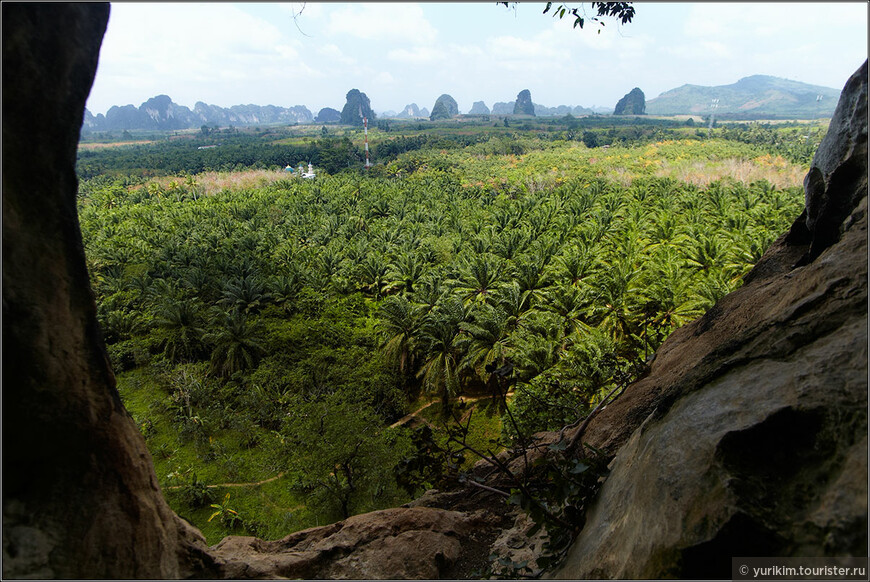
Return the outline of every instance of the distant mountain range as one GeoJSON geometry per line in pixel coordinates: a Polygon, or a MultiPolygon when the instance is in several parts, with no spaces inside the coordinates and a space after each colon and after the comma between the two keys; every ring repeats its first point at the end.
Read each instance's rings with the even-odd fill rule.
{"type": "Polygon", "coordinates": [[[646,114],[651,115],[671,115],[688,114],[709,115],[712,111],[719,118],[760,118],[764,117],[801,119],[832,115],[839,98],[840,90],[764,75],[755,75],[740,79],[734,84],[710,87],[688,84],[665,92],[657,97],[646,102],[646,114]]]}
{"type": "MultiPolygon", "coordinates": [[[[712,111],[719,119],[741,119],[781,118],[800,119],[831,116],[840,96],[840,90],[764,75],[756,75],[743,78],[733,84],[712,87],[687,84],[665,92],[653,99],[646,101],[646,115],[709,115],[712,111]]],[[[173,102],[169,96],[159,95],[148,100],[138,107],[131,105],[111,107],[106,114],[94,115],[86,109],[82,132],[137,130],[172,130],[198,128],[204,125],[215,126],[244,126],[276,124],[315,123],[314,115],[304,106],[299,105],[287,108],[270,105],[237,105],[227,108],[197,102],[192,110],[173,102]]],[[[579,107],[563,105],[553,108],[534,103],[536,116],[563,116],[570,113],[575,116],[612,113],[612,109],[579,107]]],[[[381,117],[415,118],[428,117],[429,112],[410,103],[401,113],[386,112],[381,117]]],[[[495,102],[491,110],[494,115],[513,114],[513,102],[495,102]]],[[[481,102],[476,102],[477,112],[489,109],[481,102]]]]}
{"type": "MultiPolygon", "coordinates": [[[[555,107],[549,107],[533,102],[535,115],[540,117],[549,116],[564,116],[568,114],[579,116],[598,114],[607,114],[612,112],[612,108],[587,108],[580,106],[573,106],[562,105],[555,107]]],[[[514,113],[515,100],[508,102],[497,102],[493,104],[492,110],[492,114],[497,115],[510,115],[514,113]]]]}
{"type": "Polygon", "coordinates": [[[283,123],[312,123],[315,117],[304,105],[287,108],[270,105],[263,106],[253,105],[237,105],[227,108],[197,102],[193,110],[175,103],[167,95],[159,95],[148,100],[137,108],[132,105],[110,107],[105,116],[101,114],[95,116],[86,109],[83,127],[83,131],[152,130],[172,130],[198,128],[204,125],[237,126],[283,123]]]}

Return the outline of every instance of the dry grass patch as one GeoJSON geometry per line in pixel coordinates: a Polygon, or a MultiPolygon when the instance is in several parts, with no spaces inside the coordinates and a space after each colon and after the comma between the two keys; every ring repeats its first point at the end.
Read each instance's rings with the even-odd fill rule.
{"type": "Polygon", "coordinates": [[[779,189],[796,186],[801,186],[808,169],[788,162],[781,158],[763,157],[755,160],[731,159],[710,161],[698,160],[676,162],[665,160],[661,162],[662,167],[655,172],[656,177],[667,177],[704,188],[712,182],[726,178],[730,178],[746,184],[761,180],[766,180],[779,189]]]}
{"type": "Polygon", "coordinates": [[[201,193],[208,195],[225,190],[235,191],[239,190],[261,188],[280,180],[291,179],[290,175],[282,170],[250,170],[238,172],[206,172],[196,175],[196,181],[201,193]]]}
{"type": "Polygon", "coordinates": [[[153,140],[137,140],[133,141],[114,142],[106,143],[79,143],[79,149],[84,150],[93,150],[111,148],[135,145],[143,145],[155,143],[153,140]]]}
{"type": "MultiPolygon", "coordinates": [[[[280,180],[293,179],[282,170],[248,170],[235,172],[205,172],[192,176],[195,182],[198,195],[212,195],[225,190],[233,191],[262,188],[280,180]]],[[[172,176],[164,176],[151,179],[147,184],[134,187],[133,189],[147,188],[149,184],[156,183],[164,190],[168,191],[172,189],[173,182],[181,187],[187,188],[190,177],[172,176]]]]}

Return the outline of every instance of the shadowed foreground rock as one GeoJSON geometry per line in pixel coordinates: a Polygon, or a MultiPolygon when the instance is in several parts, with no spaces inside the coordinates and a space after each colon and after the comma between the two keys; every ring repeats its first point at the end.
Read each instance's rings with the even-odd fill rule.
{"type": "Polygon", "coordinates": [[[433,579],[447,576],[452,566],[458,563],[463,554],[463,545],[491,527],[494,523],[481,511],[468,513],[421,507],[410,507],[384,510],[356,516],[332,525],[300,531],[278,541],[264,541],[250,537],[229,536],[214,547],[214,555],[224,563],[224,573],[229,578],[274,577],[332,579],[433,579]]]}
{"type": "MultiPolygon", "coordinates": [[[[97,325],[76,214],[75,148],[108,14],[107,4],[3,4],[3,578],[464,578],[482,565],[491,552],[527,560],[539,553],[544,541],[523,515],[507,514],[502,498],[480,490],[432,492],[403,507],[366,514],[271,541],[232,536],[209,549],[198,531],[172,513],[161,495],[144,440],[120,402],[97,325]]],[[[648,376],[635,384],[589,424],[583,439],[613,455],[612,471],[557,577],[730,577],[730,555],[865,555],[867,540],[867,433],[866,64],[846,87],[830,131],[807,178],[807,212],[775,243],[739,290],[723,299],[701,319],[675,332],[661,348],[648,376]]]]}
{"type": "Polygon", "coordinates": [[[109,15],[109,5],[3,3],[3,576],[8,577],[67,578],[174,578],[208,570],[203,537],[175,516],[161,496],[151,460],[138,429],[121,404],[99,332],[76,213],[76,149],[86,101],[96,69],[99,48],[109,15]]]}

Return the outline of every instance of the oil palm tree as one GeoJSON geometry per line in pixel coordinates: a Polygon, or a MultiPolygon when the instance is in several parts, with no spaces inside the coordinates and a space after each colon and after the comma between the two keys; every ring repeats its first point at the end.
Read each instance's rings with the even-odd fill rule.
{"type": "Polygon", "coordinates": [[[206,301],[210,301],[214,299],[216,295],[214,280],[205,268],[198,266],[194,266],[185,270],[181,281],[183,286],[191,290],[206,301]]]}
{"type": "Polygon", "coordinates": [[[244,370],[254,368],[265,350],[264,343],[259,337],[256,330],[248,325],[247,317],[242,311],[235,310],[222,313],[219,317],[220,325],[217,330],[204,336],[204,341],[212,345],[210,363],[212,371],[223,377],[230,377],[235,373],[244,370]]]}
{"type": "Polygon", "coordinates": [[[459,323],[459,328],[463,332],[455,341],[457,348],[465,354],[461,362],[461,366],[473,370],[482,382],[486,383],[490,375],[486,370],[487,366],[493,365],[500,366],[504,364],[510,352],[510,344],[511,318],[506,312],[499,308],[485,304],[474,311],[472,320],[459,323]]]}
{"type": "Polygon", "coordinates": [[[424,307],[425,314],[431,312],[435,306],[439,304],[445,296],[447,291],[442,284],[442,278],[437,274],[430,272],[421,280],[412,296],[412,300],[418,304],[424,307]]]}
{"type": "Polygon", "coordinates": [[[486,302],[494,303],[493,292],[497,291],[502,284],[502,278],[504,270],[502,262],[489,255],[474,255],[460,267],[459,276],[453,283],[454,291],[458,293],[466,304],[477,302],[482,303],[486,302]]]}
{"type": "Polygon", "coordinates": [[[523,227],[504,231],[494,237],[492,248],[492,253],[507,260],[512,260],[525,250],[529,243],[530,239],[530,234],[527,228],[523,227]]]}
{"type": "Polygon", "coordinates": [[[407,294],[414,293],[418,282],[423,274],[423,263],[415,252],[404,252],[397,257],[396,260],[391,263],[389,275],[391,280],[391,287],[398,289],[407,294]]]}
{"type": "Polygon", "coordinates": [[[598,266],[597,253],[593,251],[594,247],[581,240],[564,250],[563,255],[557,256],[555,263],[556,265],[556,276],[571,285],[578,287],[588,278],[594,275],[598,266]]]}
{"type": "Polygon", "coordinates": [[[168,296],[159,309],[154,321],[160,330],[161,340],[164,356],[173,363],[189,362],[198,358],[203,348],[202,340],[204,333],[202,307],[198,299],[191,299],[177,300],[168,296]]]}
{"type": "Polygon", "coordinates": [[[496,302],[496,307],[507,316],[507,325],[510,332],[514,331],[519,327],[525,316],[532,309],[531,300],[531,292],[522,290],[519,283],[515,281],[511,281],[500,289],[499,295],[496,302]]]}
{"type": "Polygon", "coordinates": [[[515,273],[514,280],[519,286],[521,292],[528,292],[530,302],[534,307],[542,298],[545,290],[550,284],[550,278],[548,273],[540,262],[532,260],[520,260],[515,265],[515,273]]]}
{"type": "Polygon", "coordinates": [[[417,375],[422,381],[424,389],[430,393],[439,395],[442,403],[442,413],[445,417],[449,411],[450,398],[459,394],[461,390],[459,371],[460,355],[454,343],[460,331],[459,324],[467,318],[467,313],[461,302],[454,297],[441,304],[427,316],[422,328],[422,336],[426,358],[417,375]]]}
{"type": "Polygon", "coordinates": [[[515,372],[517,379],[523,382],[527,382],[551,368],[558,363],[566,346],[560,324],[553,315],[545,313],[537,313],[534,318],[529,318],[520,333],[514,333],[511,337],[512,347],[512,361],[516,364],[515,372]]]}
{"type": "Polygon", "coordinates": [[[302,273],[294,266],[277,275],[273,276],[269,281],[268,290],[268,294],[276,304],[287,309],[303,286],[304,282],[302,273]]]}
{"type": "Polygon", "coordinates": [[[423,340],[423,327],[426,310],[425,306],[412,304],[405,295],[394,295],[386,298],[380,306],[376,326],[383,339],[381,348],[388,360],[394,365],[401,375],[406,389],[410,375],[415,372],[418,349],[423,340]]]}
{"type": "Polygon", "coordinates": [[[671,247],[661,247],[650,258],[648,266],[641,278],[639,302],[649,307],[643,311],[649,316],[641,333],[645,344],[654,350],[673,330],[698,317],[703,313],[692,290],[693,283],[691,273],[684,267],[682,258],[677,250],[671,247]]]}
{"type": "Polygon", "coordinates": [[[587,327],[586,321],[590,318],[591,307],[587,289],[563,283],[552,287],[548,289],[544,300],[541,305],[541,309],[559,316],[562,323],[562,334],[567,336],[587,327]]]}
{"type": "Polygon", "coordinates": [[[222,297],[219,301],[219,303],[231,309],[245,312],[246,313],[253,313],[259,310],[267,300],[268,296],[264,285],[260,278],[253,274],[231,280],[226,283],[222,292],[222,297]]]}
{"type": "Polygon", "coordinates": [[[627,261],[618,261],[607,266],[597,281],[592,307],[592,317],[599,328],[609,333],[615,341],[627,340],[638,330],[636,325],[641,316],[640,309],[641,300],[640,293],[641,289],[637,276],[640,270],[627,261]]]}
{"type": "Polygon", "coordinates": [[[371,253],[366,258],[358,267],[359,278],[362,283],[362,289],[371,295],[376,299],[380,299],[389,286],[389,282],[388,277],[389,267],[387,263],[379,253],[371,253]]]}
{"type": "Polygon", "coordinates": [[[684,247],[684,251],[687,264],[696,269],[707,272],[721,268],[724,264],[726,259],[726,249],[722,240],[715,232],[701,231],[694,236],[692,242],[684,247]]]}

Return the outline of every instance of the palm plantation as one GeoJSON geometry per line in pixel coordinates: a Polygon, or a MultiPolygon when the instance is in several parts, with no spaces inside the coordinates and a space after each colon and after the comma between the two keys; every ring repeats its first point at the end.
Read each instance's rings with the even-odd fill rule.
{"type": "MultiPolygon", "coordinates": [[[[412,150],[381,161],[367,173],[318,174],[316,181],[290,180],[281,175],[261,186],[206,190],[205,180],[193,175],[167,177],[163,186],[146,177],[83,181],[79,205],[85,247],[108,349],[125,399],[151,448],[162,484],[192,488],[196,483],[279,478],[260,492],[230,498],[251,535],[285,532],[408,500],[393,480],[393,467],[379,467],[362,449],[389,451],[397,464],[415,458],[411,428],[387,429],[409,412],[432,404],[427,421],[442,444],[463,395],[481,399],[511,391],[507,416],[473,413],[473,426],[493,425],[475,437],[503,445],[539,430],[555,430],[589,412],[603,395],[641,372],[655,350],[673,330],[699,316],[733,288],[801,208],[800,189],[721,179],[700,187],[646,171],[635,175],[617,164],[638,155],[630,143],[615,143],[608,152],[587,147],[555,130],[508,138],[498,134],[467,143],[412,150]],[[326,440],[343,444],[328,450],[319,446],[326,440]]],[[[179,495],[169,501],[213,537],[225,532],[205,507],[195,507],[179,495]]],[[[709,151],[735,151],[748,160],[764,151],[753,146],[703,138],[709,151]]],[[[416,482],[417,492],[434,485],[431,475],[416,482]]]]}

